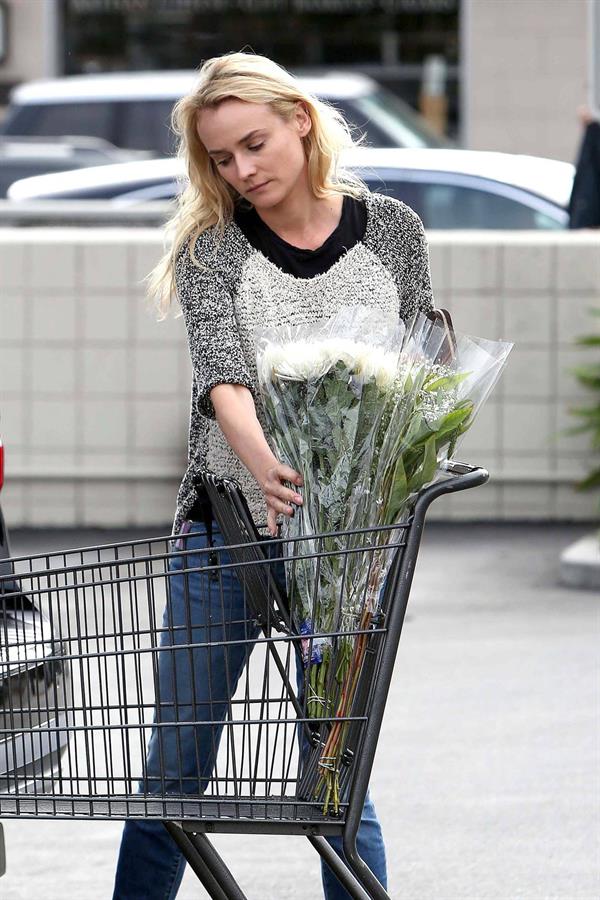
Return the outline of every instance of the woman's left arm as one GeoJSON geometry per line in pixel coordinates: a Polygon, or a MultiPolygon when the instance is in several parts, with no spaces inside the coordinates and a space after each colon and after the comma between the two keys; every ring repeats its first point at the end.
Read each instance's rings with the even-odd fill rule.
{"type": "Polygon", "coordinates": [[[419,310],[426,313],[434,308],[434,302],[431,279],[429,254],[427,238],[421,218],[411,210],[406,225],[406,244],[405,265],[401,303],[401,317],[406,320],[419,310]]]}

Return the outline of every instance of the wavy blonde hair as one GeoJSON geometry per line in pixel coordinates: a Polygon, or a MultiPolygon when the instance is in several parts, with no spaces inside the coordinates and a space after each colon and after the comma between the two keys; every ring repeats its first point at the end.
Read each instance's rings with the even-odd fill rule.
{"type": "Polygon", "coordinates": [[[197,129],[198,114],[202,109],[216,106],[227,98],[268,105],[286,121],[291,119],[299,102],[305,105],[311,120],[311,129],[303,139],[308,166],[309,185],[315,197],[322,198],[337,193],[359,196],[365,188],[361,180],[340,167],[339,158],[342,151],[357,144],[341,114],[334,108],[306,92],[298,80],[275,62],[265,57],[245,52],[235,52],[205,61],[200,71],[198,83],[191,92],[176,103],[172,115],[172,126],[179,139],[178,156],[183,159],[187,177],[186,185],[179,197],[176,212],[166,224],[166,253],[147,277],[148,293],[156,304],[160,318],[165,318],[175,293],[175,261],[180,250],[189,238],[189,253],[194,264],[203,269],[202,263],[193,255],[196,238],[207,229],[215,225],[221,234],[233,216],[237,193],[220,175],[199,137],[197,129]]]}

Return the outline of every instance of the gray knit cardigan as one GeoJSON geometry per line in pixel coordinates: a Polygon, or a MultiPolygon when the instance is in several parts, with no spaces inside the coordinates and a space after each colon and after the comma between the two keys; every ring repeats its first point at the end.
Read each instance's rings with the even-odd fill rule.
{"type": "Polygon", "coordinates": [[[194,251],[203,268],[196,266],[189,255],[189,242],[179,251],[175,268],[176,289],[185,321],[193,370],[189,440],[189,463],[178,493],[173,533],[178,533],[195,500],[194,477],[204,469],[239,481],[257,525],[266,522],[266,504],[257,482],[229,447],[216,421],[209,391],[221,382],[245,385],[253,394],[259,420],[268,437],[264,413],[257,384],[255,330],[276,325],[308,323],[330,316],[344,305],[368,304],[407,319],[418,309],[429,311],[433,305],[427,244],[423,225],[418,215],[406,205],[390,197],[368,192],[364,197],[367,213],[365,236],[324,273],[310,278],[299,278],[284,272],[251,245],[234,221],[220,235],[214,227],[206,230],[196,239],[194,251]]]}

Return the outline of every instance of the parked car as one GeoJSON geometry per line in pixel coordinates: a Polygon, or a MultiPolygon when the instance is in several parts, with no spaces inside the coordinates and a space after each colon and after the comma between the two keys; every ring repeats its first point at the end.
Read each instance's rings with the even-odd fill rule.
{"type": "Polygon", "coordinates": [[[149,155],[141,152],[119,150],[101,139],[60,137],[51,139],[27,136],[16,136],[12,137],[0,136],[0,198],[5,197],[9,187],[14,181],[40,174],[51,173],[106,164],[112,164],[144,157],[149,155]]]}
{"type": "MultiPolygon", "coordinates": [[[[346,163],[364,179],[372,190],[389,194],[405,202],[419,214],[428,229],[560,229],[567,227],[568,217],[566,210],[574,175],[574,167],[567,162],[513,154],[452,149],[383,149],[359,148],[346,157],[346,163]]],[[[151,201],[168,201],[173,199],[183,184],[183,168],[178,158],[168,158],[26,179],[11,186],[8,197],[14,201],[106,199],[119,206],[130,206],[151,201]]]]}
{"type": "MultiPolygon", "coordinates": [[[[160,72],[108,73],[94,75],[82,75],[24,83],[13,90],[5,119],[0,125],[0,134],[15,135],[59,136],[64,134],[88,135],[106,140],[119,148],[151,150],[158,156],[170,155],[174,148],[174,136],[170,128],[170,115],[175,102],[191,90],[198,76],[196,71],[168,71],[160,72]]],[[[366,76],[347,73],[330,73],[325,75],[300,76],[301,83],[308,92],[330,102],[340,110],[351,124],[362,130],[371,146],[392,147],[450,147],[450,142],[433,131],[425,120],[401,99],[366,76]]]]}
{"type": "MultiPolygon", "coordinates": [[[[34,788],[39,791],[50,788],[52,779],[60,769],[61,759],[67,745],[67,731],[59,728],[67,722],[67,699],[70,694],[70,667],[64,661],[61,646],[50,622],[42,612],[39,597],[29,597],[24,591],[21,580],[12,565],[8,533],[0,504],[0,792],[24,795],[34,788]]],[[[4,462],[3,447],[0,440],[0,492],[3,484],[4,462]]],[[[0,832],[0,857],[2,857],[2,837],[0,832]]]]}

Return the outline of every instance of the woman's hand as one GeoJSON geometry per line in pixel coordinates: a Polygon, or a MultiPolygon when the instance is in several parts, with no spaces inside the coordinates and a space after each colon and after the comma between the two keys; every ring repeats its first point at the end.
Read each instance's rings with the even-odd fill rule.
{"type": "Polygon", "coordinates": [[[267,468],[264,474],[259,480],[259,484],[264,495],[267,507],[267,526],[269,532],[274,538],[277,534],[276,517],[281,513],[288,516],[294,516],[294,505],[298,506],[302,504],[302,497],[297,491],[286,486],[283,482],[287,482],[299,487],[303,484],[301,475],[292,468],[276,461],[267,468]]]}

